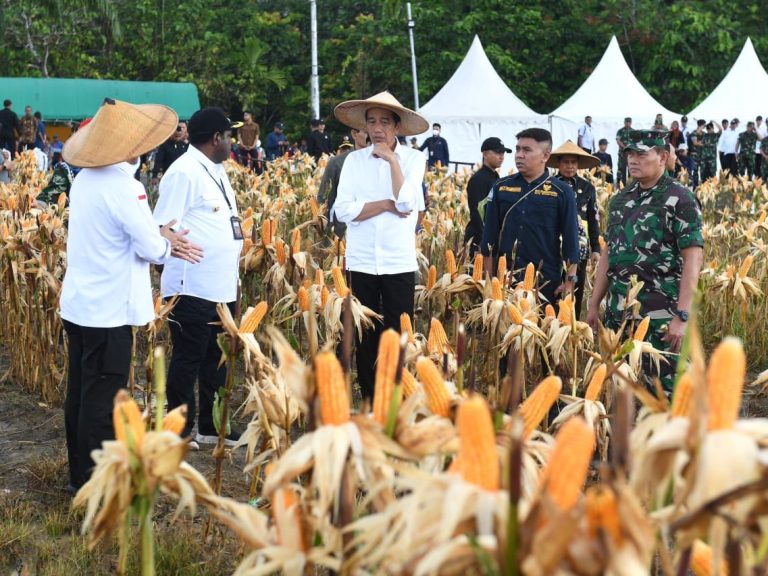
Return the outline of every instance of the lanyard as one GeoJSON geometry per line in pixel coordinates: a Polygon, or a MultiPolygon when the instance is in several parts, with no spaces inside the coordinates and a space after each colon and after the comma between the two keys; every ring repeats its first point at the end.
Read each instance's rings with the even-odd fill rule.
{"type": "Polygon", "coordinates": [[[236,215],[234,211],[231,204],[222,181],[215,178],[208,169],[202,162],[199,162],[206,172],[214,182],[218,188],[221,192],[229,208],[232,215],[236,215]]]}

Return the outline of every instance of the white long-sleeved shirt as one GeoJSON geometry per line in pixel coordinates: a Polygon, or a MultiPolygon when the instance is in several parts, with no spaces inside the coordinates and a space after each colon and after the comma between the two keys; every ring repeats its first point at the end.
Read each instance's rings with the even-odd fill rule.
{"type": "Polygon", "coordinates": [[[193,296],[213,302],[230,302],[236,300],[240,253],[242,248],[242,240],[234,240],[230,218],[238,213],[235,195],[222,164],[216,164],[191,144],[187,151],[172,164],[160,182],[158,202],[154,211],[155,222],[159,225],[175,219],[179,229],[189,229],[188,240],[204,249],[203,261],[195,264],[175,259],[166,264],[161,279],[161,292],[164,297],[180,294],[193,296]],[[229,201],[229,206],[219,186],[223,186],[229,201]]]}
{"type": "Polygon", "coordinates": [[[338,220],[347,223],[346,266],[348,270],[378,275],[417,271],[415,232],[419,212],[425,209],[422,185],[424,177],[426,160],[423,154],[417,150],[403,146],[397,143],[394,150],[405,180],[396,200],[392,190],[390,166],[388,162],[372,155],[373,146],[348,153],[340,177],[336,199],[333,210],[338,220]],[[387,211],[360,222],[355,221],[366,203],[388,199],[394,200],[397,210],[411,213],[405,219],[387,211]]]}
{"type": "Polygon", "coordinates": [[[720,137],[718,151],[724,154],[735,154],[738,141],[739,133],[735,130],[731,128],[723,131],[720,137]]]}
{"type": "Polygon", "coordinates": [[[762,139],[764,139],[768,133],[768,131],[766,128],[766,124],[762,123],[760,126],[756,126],[755,128],[758,138],[755,145],[755,153],[760,155],[762,139]]]}
{"type": "Polygon", "coordinates": [[[67,266],[61,294],[60,305],[62,318],[81,326],[107,328],[129,325],[143,325],[154,319],[154,313],[148,263],[163,263],[170,254],[170,243],[161,236],[148,205],[144,187],[133,176],[136,167],[125,162],[101,168],[83,169],[74,180],[70,192],[70,209],[67,248],[67,266]]]}

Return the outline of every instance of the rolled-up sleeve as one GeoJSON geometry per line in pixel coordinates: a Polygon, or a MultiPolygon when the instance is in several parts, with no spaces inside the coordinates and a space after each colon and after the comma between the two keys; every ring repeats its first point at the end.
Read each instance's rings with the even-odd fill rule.
{"type": "Polygon", "coordinates": [[[355,183],[359,175],[358,158],[353,152],[348,156],[342,168],[337,191],[337,196],[333,206],[332,213],[341,222],[351,225],[355,225],[360,223],[353,221],[360,215],[366,203],[362,200],[357,199],[355,191],[355,183]]]}
{"type": "Polygon", "coordinates": [[[404,165],[401,162],[401,169],[403,173],[404,181],[399,191],[395,204],[396,208],[401,212],[410,212],[415,210],[419,211],[424,209],[423,193],[422,183],[423,184],[426,163],[424,157],[420,155],[412,155],[404,165]]]}

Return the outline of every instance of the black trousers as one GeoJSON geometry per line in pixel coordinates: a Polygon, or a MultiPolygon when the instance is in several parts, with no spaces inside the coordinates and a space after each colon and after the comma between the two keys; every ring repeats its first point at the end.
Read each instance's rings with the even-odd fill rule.
{"type": "Polygon", "coordinates": [[[576,319],[580,318],[586,280],[587,266],[588,260],[583,260],[579,262],[577,269],[577,282],[575,288],[575,305],[576,319]]]}
{"type": "Polygon", "coordinates": [[[111,328],[99,328],[83,327],[65,320],[63,324],[68,339],[68,367],[67,390],[64,409],[65,415],[65,427],[70,477],[70,483],[76,487],[82,486],[88,479],[94,464],[90,455],[93,450],[100,448],[103,441],[114,439],[114,433],[112,413],[116,393],[127,386],[131,358],[133,334],[131,325],[111,328]]]}
{"type": "Polygon", "coordinates": [[[738,176],[739,173],[738,168],[737,157],[735,153],[730,154],[724,154],[723,157],[722,169],[728,169],[731,175],[738,176]]]}
{"type": "Polygon", "coordinates": [[[375,365],[381,333],[388,328],[392,328],[399,332],[401,313],[407,313],[412,319],[414,310],[415,272],[385,275],[373,275],[360,272],[349,271],[348,276],[351,292],[361,303],[384,317],[383,324],[377,322],[373,328],[363,332],[362,339],[358,344],[356,353],[358,380],[364,400],[373,398],[375,374],[375,365]]]}
{"type": "MultiPolygon", "coordinates": [[[[226,382],[226,365],[219,366],[222,353],[217,341],[218,334],[222,332],[222,327],[210,323],[219,321],[215,302],[191,296],[181,295],[168,319],[173,346],[166,387],[168,411],[186,403],[188,409],[187,420],[181,436],[189,436],[194,425],[197,406],[194,388],[196,380],[198,384],[199,409],[198,432],[203,435],[216,435],[212,414],[215,394],[226,382]]],[[[226,305],[234,312],[234,301],[226,305]]]]}

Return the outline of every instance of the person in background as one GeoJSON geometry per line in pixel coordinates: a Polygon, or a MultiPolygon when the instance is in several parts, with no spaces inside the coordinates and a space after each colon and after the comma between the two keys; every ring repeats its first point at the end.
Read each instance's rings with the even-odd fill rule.
{"type": "Polygon", "coordinates": [[[688,148],[685,143],[681,143],[676,150],[676,164],[674,174],[675,179],[679,179],[682,173],[682,169],[685,169],[689,178],[689,182],[693,182],[694,166],[693,161],[690,156],[688,148]]]}
{"type": "Polygon", "coordinates": [[[479,207],[480,203],[488,197],[494,184],[499,180],[498,172],[504,161],[506,153],[512,153],[511,149],[507,148],[498,137],[489,137],[481,144],[482,164],[480,169],[472,175],[467,185],[467,201],[470,218],[464,234],[464,244],[469,243],[470,256],[473,257],[479,246],[483,236],[483,219],[479,207]]]}
{"type": "Polygon", "coordinates": [[[33,149],[34,147],[38,129],[38,119],[33,115],[31,106],[27,105],[25,108],[25,113],[19,121],[19,129],[18,152],[21,152],[29,149],[33,149]]]}
{"type": "Polygon", "coordinates": [[[670,130],[664,125],[663,117],[664,116],[660,113],[656,115],[652,128],[652,129],[656,130],[666,131],[670,130]]]}
{"type": "Polygon", "coordinates": [[[258,146],[260,131],[259,124],[253,121],[252,113],[246,111],[243,115],[243,124],[238,130],[239,156],[239,162],[244,166],[248,167],[257,171],[259,161],[258,154],[258,146]]]}
{"type": "Polygon", "coordinates": [[[578,146],[591,155],[594,149],[594,137],[592,127],[592,116],[586,116],[584,123],[578,130],[578,138],[577,140],[578,146]]]}
{"type": "Polygon", "coordinates": [[[59,138],[58,134],[54,134],[53,139],[50,146],[51,160],[51,164],[55,166],[57,164],[61,161],[61,153],[63,148],[63,144],[59,138]]]}
{"type": "Polygon", "coordinates": [[[757,141],[755,145],[755,166],[754,173],[758,175],[762,174],[762,161],[761,148],[762,140],[768,135],[768,131],[761,115],[757,115],[755,123],[755,131],[757,135],[757,141]]]}
{"type": "Polygon", "coordinates": [[[273,131],[268,134],[266,145],[267,161],[271,161],[287,152],[290,144],[284,132],[284,125],[282,122],[278,122],[273,126],[273,131]]]}
{"type": "Polygon", "coordinates": [[[12,101],[5,98],[2,111],[0,109],[0,147],[10,151],[12,160],[15,158],[17,151],[16,137],[19,130],[19,119],[17,115],[12,109],[12,101]]]}
{"type": "Polygon", "coordinates": [[[432,136],[428,137],[422,144],[419,149],[423,152],[426,148],[428,152],[427,164],[430,169],[434,169],[438,164],[442,167],[449,167],[450,158],[447,140],[441,136],[441,125],[435,122],[432,127],[433,129],[432,136]]]}
{"type": "Polygon", "coordinates": [[[168,170],[173,163],[187,151],[188,145],[185,141],[185,136],[187,133],[187,127],[186,122],[180,121],[171,137],[158,148],[156,153],[152,170],[152,186],[157,186],[160,179],[168,170]]]}
{"type": "Polygon", "coordinates": [[[35,143],[35,147],[39,149],[45,153],[48,142],[46,132],[46,125],[42,118],[41,112],[37,111],[34,114],[34,115],[38,122],[35,143]]]}
{"type": "MultiPolygon", "coordinates": [[[[728,131],[730,123],[728,119],[724,118],[721,122],[722,130],[717,130],[720,135],[724,134],[728,131]]],[[[724,154],[720,148],[720,141],[718,144],[718,156],[721,169],[725,169],[725,159],[724,154]]]]}
{"type": "Polygon", "coordinates": [[[721,134],[719,126],[717,123],[710,122],[706,124],[706,133],[702,136],[699,159],[701,164],[700,169],[700,184],[711,178],[717,175],[717,157],[718,145],[721,134]],[[717,126],[717,131],[714,130],[717,126]]]}
{"type": "Polygon", "coordinates": [[[691,175],[692,179],[692,185],[694,189],[699,186],[700,178],[701,152],[703,143],[703,138],[706,133],[705,129],[706,121],[702,119],[698,119],[696,130],[689,133],[687,141],[688,151],[688,155],[691,159],[692,169],[691,175]]]}
{"type": "Polygon", "coordinates": [[[416,149],[418,150],[419,148],[418,141],[416,137],[412,137],[410,140],[410,142],[411,148],[416,149]]]}
{"type": "Polygon", "coordinates": [[[330,155],[334,152],[330,147],[330,140],[324,132],[324,128],[325,124],[323,120],[319,119],[312,119],[310,123],[311,130],[306,138],[307,146],[306,150],[308,154],[314,158],[317,163],[323,155],[330,155]]]}
{"type": "Polygon", "coordinates": [[[685,141],[684,135],[679,126],[679,124],[676,120],[671,123],[669,138],[670,142],[675,149],[679,148],[679,145],[685,141]]]}
{"type": "Polygon", "coordinates": [[[579,261],[577,269],[577,279],[575,289],[575,304],[576,318],[580,317],[588,264],[596,265],[600,256],[599,238],[600,232],[595,188],[591,182],[578,175],[578,170],[594,169],[600,162],[595,156],[589,155],[569,140],[552,153],[547,163],[548,167],[558,169],[557,179],[567,184],[576,193],[576,205],[578,220],[579,246],[579,261]]]}
{"type": "Polygon", "coordinates": [[[755,158],[754,151],[757,144],[757,134],[755,130],[754,122],[748,121],[746,130],[739,134],[737,142],[737,151],[739,175],[746,174],[751,179],[755,174],[755,158]]]}
{"type": "Polygon", "coordinates": [[[739,134],[737,130],[739,123],[739,119],[735,118],[730,123],[729,128],[722,133],[719,142],[719,150],[722,154],[721,167],[724,170],[728,170],[734,176],[738,175],[738,171],[737,155],[739,134]]]}
{"type": "Polygon", "coordinates": [[[596,174],[602,178],[607,183],[613,184],[614,180],[613,175],[612,156],[607,152],[608,140],[604,138],[599,140],[598,144],[599,150],[593,155],[599,159],[600,163],[598,170],[596,174]]]}
{"type": "Polygon", "coordinates": [[[13,168],[13,162],[11,158],[11,152],[3,147],[0,151],[0,183],[4,184],[8,184],[10,181],[10,175],[13,168]]]}
{"type": "Polygon", "coordinates": [[[627,184],[627,172],[626,157],[624,153],[625,148],[629,141],[629,135],[632,130],[632,117],[625,117],[623,127],[618,130],[616,136],[616,140],[618,147],[618,158],[617,181],[617,185],[627,184]]]}
{"type": "Polygon", "coordinates": [[[680,129],[683,138],[683,142],[688,143],[688,138],[691,132],[691,131],[688,125],[688,117],[684,115],[681,119],[680,125],[680,129]]]}

